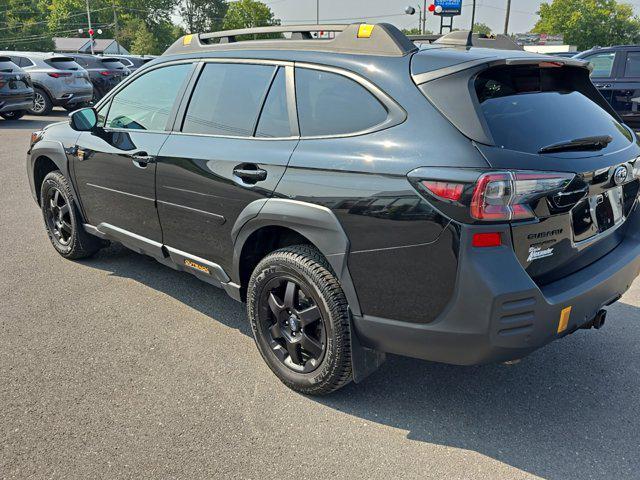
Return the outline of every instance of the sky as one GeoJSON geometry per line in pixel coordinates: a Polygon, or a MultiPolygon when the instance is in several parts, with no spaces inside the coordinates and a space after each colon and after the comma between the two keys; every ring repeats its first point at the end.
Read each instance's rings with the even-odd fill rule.
{"type": "MultiPolygon", "coordinates": [[[[417,7],[423,0],[260,0],[270,6],[276,17],[281,19],[283,24],[304,23],[316,23],[316,1],[320,3],[320,21],[326,23],[342,23],[366,20],[372,23],[381,22],[392,23],[400,28],[412,28],[418,26],[418,14],[411,16],[404,14],[405,7],[409,5],[417,7]]],[[[538,0],[512,0],[512,10],[510,22],[509,33],[523,33],[531,30],[538,18],[536,12],[542,2],[538,0]]],[[[507,0],[477,0],[476,21],[488,24],[495,33],[503,33],[507,0]]],[[[469,27],[471,20],[472,0],[463,0],[463,15],[454,19],[454,27],[463,29],[469,27]]],[[[427,29],[435,32],[439,31],[439,18],[429,13],[427,19],[427,29]]],[[[640,15],[640,0],[628,0],[624,3],[633,3],[635,12],[640,15]]],[[[427,0],[427,5],[432,2],[427,0]]]]}

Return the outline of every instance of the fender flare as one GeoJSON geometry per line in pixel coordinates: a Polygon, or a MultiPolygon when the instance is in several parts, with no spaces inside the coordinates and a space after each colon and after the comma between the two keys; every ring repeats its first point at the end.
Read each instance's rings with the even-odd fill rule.
{"type": "Polygon", "coordinates": [[[360,304],[349,272],[347,262],[350,245],[348,238],[336,216],[329,208],[311,203],[287,199],[263,199],[254,201],[245,208],[238,217],[231,232],[234,249],[232,278],[239,283],[240,277],[240,261],[243,248],[248,238],[258,229],[269,226],[280,226],[293,230],[307,239],[318,248],[328,261],[336,274],[341,284],[353,315],[361,316],[360,304]]]}
{"type": "Polygon", "coordinates": [[[37,204],[40,201],[36,192],[38,187],[35,184],[35,163],[37,159],[44,156],[51,160],[56,166],[68,179],[74,198],[84,219],[84,211],[82,207],[81,201],[76,189],[74,179],[71,173],[68,158],[64,147],[62,143],[57,141],[43,139],[38,142],[32,147],[28,160],[28,175],[32,194],[37,204]]]}
{"type": "Polygon", "coordinates": [[[353,324],[355,316],[361,319],[362,315],[356,291],[349,272],[347,262],[350,244],[347,236],[334,213],[327,207],[300,201],[287,199],[262,199],[250,203],[241,213],[235,223],[231,233],[234,247],[232,278],[239,283],[240,276],[239,267],[242,250],[249,236],[262,227],[273,226],[281,226],[292,230],[303,236],[315,245],[326,258],[336,274],[347,299],[351,313],[350,327],[351,332],[352,376],[355,383],[360,383],[386,361],[386,354],[366,347],[362,345],[353,324]]]}

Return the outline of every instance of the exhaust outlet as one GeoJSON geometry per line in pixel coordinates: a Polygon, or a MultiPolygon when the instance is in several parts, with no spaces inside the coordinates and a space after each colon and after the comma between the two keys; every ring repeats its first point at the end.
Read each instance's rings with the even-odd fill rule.
{"type": "Polygon", "coordinates": [[[581,327],[583,329],[589,329],[593,328],[596,329],[600,329],[604,326],[606,319],[607,311],[601,308],[597,313],[593,319],[581,327]]]}
{"type": "Polygon", "coordinates": [[[592,322],[592,327],[595,329],[599,329],[603,327],[605,323],[606,319],[607,311],[603,309],[601,309],[596,315],[592,322]]]}

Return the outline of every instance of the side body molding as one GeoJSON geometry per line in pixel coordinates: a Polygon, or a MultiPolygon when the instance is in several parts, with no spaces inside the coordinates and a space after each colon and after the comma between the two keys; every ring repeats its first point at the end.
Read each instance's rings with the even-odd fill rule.
{"type": "Polygon", "coordinates": [[[232,239],[234,246],[233,271],[231,275],[234,282],[239,282],[240,276],[239,268],[242,250],[245,243],[252,233],[263,227],[272,226],[281,226],[295,231],[306,238],[316,246],[327,259],[341,283],[353,314],[357,316],[361,316],[360,308],[355,289],[348,270],[347,261],[349,249],[349,241],[340,223],[331,210],[323,206],[310,203],[287,199],[272,199],[256,200],[248,205],[238,218],[232,231],[232,239]]]}

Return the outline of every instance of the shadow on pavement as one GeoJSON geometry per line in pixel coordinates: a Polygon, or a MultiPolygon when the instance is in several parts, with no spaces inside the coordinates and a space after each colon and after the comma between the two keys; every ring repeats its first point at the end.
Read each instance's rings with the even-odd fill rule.
{"type": "MultiPolygon", "coordinates": [[[[640,336],[637,328],[640,312],[636,307],[620,303],[611,307],[607,325],[600,331],[580,331],[537,352],[514,366],[494,365],[475,367],[457,367],[392,356],[378,371],[359,385],[352,384],[331,396],[312,400],[358,418],[407,431],[407,439],[474,451],[522,470],[548,479],[591,478],[636,478],[640,469],[640,390],[638,382],[640,371],[640,336]]],[[[243,306],[230,299],[223,291],[207,285],[187,274],[171,270],[146,257],[130,252],[121,246],[111,246],[85,265],[109,271],[114,275],[133,279],[168,295],[246,335],[251,335],[243,306]]]]}
{"type": "Polygon", "coordinates": [[[0,130],[25,130],[32,131],[40,129],[47,125],[55,122],[64,121],[67,119],[68,112],[61,110],[53,110],[50,115],[39,117],[37,116],[27,115],[18,120],[5,120],[0,118],[0,130]]]}

